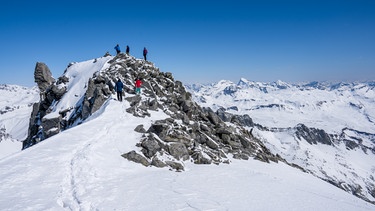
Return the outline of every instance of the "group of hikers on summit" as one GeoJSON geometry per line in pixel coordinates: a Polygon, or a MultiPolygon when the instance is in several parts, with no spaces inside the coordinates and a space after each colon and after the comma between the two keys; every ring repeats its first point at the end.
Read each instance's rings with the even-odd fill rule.
{"type": "MultiPolygon", "coordinates": [[[[148,51],[146,48],[147,47],[144,47],[143,52],[143,56],[145,61],[147,61],[147,57],[148,51]]],[[[121,53],[120,47],[118,43],[114,48],[115,49],[117,54],[121,53]]],[[[128,56],[130,52],[130,48],[127,44],[126,49],[126,53],[128,56]]]]}
{"type": "MultiPolygon", "coordinates": [[[[117,94],[117,99],[118,101],[122,101],[123,91],[124,85],[123,83],[119,78],[115,84],[115,90],[117,94]]],[[[141,93],[142,78],[137,78],[135,81],[134,86],[135,84],[135,93],[138,95],[142,94],[141,93]]],[[[147,61],[147,54],[148,52],[146,48],[144,46],[143,52],[144,60],[147,61]]],[[[117,54],[121,53],[120,47],[118,43],[114,48],[115,49],[117,54]]],[[[130,49],[128,45],[126,47],[126,54],[129,55],[130,51],[130,49]]]]}

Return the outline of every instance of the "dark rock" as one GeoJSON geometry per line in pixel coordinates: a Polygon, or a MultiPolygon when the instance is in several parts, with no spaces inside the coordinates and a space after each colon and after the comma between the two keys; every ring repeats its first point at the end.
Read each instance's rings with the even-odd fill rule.
{"type": "Polygon", "coordinates": [[[218,150],[219,149],[219,145],[213,140],[209,138],[206,140],[206,145],[212,149],[214,150],[218,150]]]}
{"type": "Polygon", "coordinates": [[[309,143],[311,144],[315,144],[320,143],[328,145],[333,145],[330,136],[323,130],[313,128],[309,128],[307,127],[303,124],[300,124],[296,126],[296,135],[299,139],[303,138],[304,139],[309,143]]]}
{"type": "Polygon", "coordinates": [[[57,83],[57,85],[61,84],[65,84],[69,82],[69,78],[64,75],[60,77],[59,76],[57,83]]]}
{"type": "Polygon", "coordinates": [[[131,161],[142,164],[142,165],[146,166],[146,167],[150,165],[149,161],[141,155],[135,152],[136,151],[133,151],[126,153],[121,156],[131,161]]]}
{"type": "Polygon", "coordinates": [[[210,164],[212,163],[212,159],[208,156],[207,155],[205,156],[201,153],[203,152],[197,152],[193,154],[192,157],[194,159],[194,163],[197,164],[210,164]]]}
{"type": "Polygon", "coordinates": [[[173,169],[177,171],[182,171],[184,170],[184,166],[180,163],[172,161],[166,161],[165,163],[173,169]]]}
{"type": "Polygon", "coordinates": [[[156,167],[161,168],[168,166],[167,164],[162,161],[156,156],[154,157],[153,158],[151,164],[152,165],[156,167]]]}
{"type": "Polygon", "coordinates": [[[139,125],[133,130],[140,133],[146,133],[146,130],[145,130],[143,125],[141,125],[143,124],[139,125]]]}
{"type": "Polygon", "coordinates": [[[222,121],[216,113],[214,113],[210,108],[208,111],[208,118],[211,122],[212,124],[217,125],[222,122],[222,121]]]}
{"type": "Polygon", "coordinates": [[[141,96],[137,95],[136,96],[130,97],[125,98],[125,100],[127,100],[130,104],[130,106],[138,105],[139,104],[141,100],[141,96]]]}
{"type": "Polygon", "coordinates": [[[42,123],[43,129],[44,130],[46,134],[46,138],[50,137],[60,132],[60,125],[61,117],[59,114],[57,117],[53,117],[49,118],[45,117],[42,119],[42,123]]]}
{"type": "Polygon", "coordinates": [[[50,85],[54,83],[55,81],[55,80],[52,76],[52,74],[50,70],[46,64],[39,62],[37,62],[36,65],[34,75],[35,82],[36,82],[41,93],[44,93],[50,85]]]}
{"type": "Polygon", "coordinates": [[[185,145],[177,142],[178,143],[171,143],[169,146],[169,153],[175,158],[179,160],[180,159],[186,160],[189,159],[189,154],[187,149],[185,145]]]}
{"type": "Polygon", "coordinates": [[[143,146],[142,152],[146,157],[150,158],[154,156],[159,150],[160,152],[161,147],[160,146],[156,140],[151,136],[149,137],[141,143],[142,148],[143,146]]]}

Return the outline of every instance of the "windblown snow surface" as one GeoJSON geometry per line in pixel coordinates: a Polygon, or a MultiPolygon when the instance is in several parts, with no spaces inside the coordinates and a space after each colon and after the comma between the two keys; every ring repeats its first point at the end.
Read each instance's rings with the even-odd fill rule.
{"type": "MultiPolygon", "coordinates": [[[[282,163],[266,163],[255,160],[242,160],[230,159],[230,164],[210,165],[198,165],[185,161],[185,171],[177,172],[164,168],[146,167],[124,159],[121,155],[132,150],[139,151],[136,145],[143,134],[135,132],[134,128],[142,123],[147,129],[153,122],[167,117],[163,111],[151,112],[151,117],[139,118],[125,112],[130,106],[127,101],[121,102],[109,99],[101,108],[83,123],[60,133],[36,145],[14,154],[0,159],[0,211],[27,210],[169,210],[341,210],[375,210],[375,205],[366,202],[314,176],[282,163]]],[[[106,66],[106,61],[99,59],[95,64],[91,61],[78,63],[68,68],[69,82],[75,80],[79,84],[70,84],[68,92],[55,108],[64,109],[75,104],[85,88],[91,70],[102,71],[106,66]]]]}

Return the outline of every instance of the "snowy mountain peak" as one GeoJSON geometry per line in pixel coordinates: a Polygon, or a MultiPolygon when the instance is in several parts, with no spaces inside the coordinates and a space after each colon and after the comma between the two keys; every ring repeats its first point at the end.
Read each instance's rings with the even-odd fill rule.
{"type": "MultiPolygon", "coordinates": [[[[82,62],[71,63],[62,76],[55,80],[36,80],[39,87],[45,87],[42,92],[34,95],[41,98],[28,110],[31,114],[28,133],[23,151],[0,161],[0,189],[2,193],[0,199],[0,210],[103,210],[192,209],[228,209],[239,210],[250,207],[261,210],[270,209],[306,209],[306,204],[300,206],[289,202],[309,198],[308,208],[312,210],[372,210],[374,206],[358,199],[312,176],[320,178],[367,201],[374,202],[374,180],[374,153],[373,133],[353,127],[340,128],[341,133],[332,133],[299,118],[296,125],[281,127],[279,121],[284,121],[285,125],[293,123],[292,118],[288,119],[274,111],[292,113],[295,105],[303,115],[312,108],[327,111],[335,101],[306,101],[310,93],[298,98],[298,92],[307,91],[291,84],[287,89],[279,88],[288,85],[282,82],[272,84],[251,82],[243,79],[242,83],[251,84],[247,87],[224,80],[211,86],[196,86],[201,93],[189,93],[180,81],[176,81],[170,72],[162,72],[152,63],[121,53],[116,56],[107,56],[82,62]],[[116,100],[114,85],[119,78],[123,83],[124,102],[116,100]],[[142,78],[142,91],[137,95],[134,89],[135,78],[142,78]],[[177,171],[186,171],[181,174],[171,171],[161,171],[156,168],[144,168],[143,166],[163,167],[177,171]],[[222,192],[223,187],[231,197],[236,200],[225,201],[222,192]],[[294,101],[286,100],[288,95],[296,97],[294,101]],[[151,203],[142,203],[144,198],[150,199],[151,203]],[[286,191],[290,194],[281,196],[277,194],[286,191]],[[208,166],[194,164],[218,164],[208,166]],[[195,102],[195,98],[199,99],[200,105],[195,102]],[[162,194],[164,201],[158,200],[162,194]]],[[[357,95],[364,94],[368,97],[351,103],[349,107],[366,115],[370,121],[373,117],[371,111],[367,110],[369,97],[374,93],[369,89],[357,87],[354,91],[357,95]]],[[[48,68],[37,66],[35,75],[41,76],[48,68]]],[[[339,98],[334,98],[341,105],[347,103],[339,98]]],[[[362,129],[371,128],[367,123],[362,129]]],[[[326,94],[330,90],[318,90],[326,94]]],[[[341,93],[347,97],[350,92],[341,93]]]]}

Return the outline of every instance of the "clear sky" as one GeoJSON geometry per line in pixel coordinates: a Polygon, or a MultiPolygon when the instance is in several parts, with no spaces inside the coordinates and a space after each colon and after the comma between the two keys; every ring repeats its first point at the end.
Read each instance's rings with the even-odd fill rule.
{"type": "Polygon", "coordinates": [[[242,77],[254,81],[269,82],[279,80],[290,82],[375,80],[375,0],[311,0],[291,1],[261,0],[253,1],[227,0],[206,1],[186,0],[174,0],[90,1],[50,1],[32,0],[34,1],[2,1],[0,8],[0,84],[15,84],[27,86],[34,86],[33,74],[36,62],[44,62],[49,66],[55,78],[59,77],[70,62],[78,62],[103,56],[106,51],[115,54],[114,46],[118,43],[123,51],[128,44],[131,54],[141,59],[143,46],[149,49],[148,59],[156,64],[163,72],[172,72],[176,79],[186,83],[202,83],[213,82],[223,79],[237,81],[242,77]]]}

